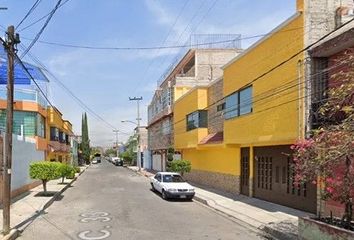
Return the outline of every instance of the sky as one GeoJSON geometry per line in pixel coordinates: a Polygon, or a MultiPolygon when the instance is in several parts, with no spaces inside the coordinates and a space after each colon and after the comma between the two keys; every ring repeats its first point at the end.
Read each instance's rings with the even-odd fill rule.
{"type": "MultiPolygon", "coordinates": [[[[54,15],[38,40],[66,44],[105,47],[143,47],[184,45],[192,34],[240,34],[245,37],[267,33],[295,13],[296,0],[133,0],[68,0],[54,15]]],[[[88,112],[89,132],[92,145],[107,147],[112,146],[115,139],[113,127],[125,133],[132,133],[135,126],[129,123],[121,123],[122,120],[135,121],[137,115],[136,102],[129,101],[129,97],[143,97],[141,104],[142,124],[147,125],[147,107],[151,100],[158,81],[179,52],[188,49],[136,50],[100,50],[68,48],[36,42],[29,52],[41,61],[56,77],[49,76],[49,99],[62,113],[64,118],[72,122],[75,134],[81,135],[81,117],[83,112],[88,112]],[[61,86],[58,81],[64,84],[91,111],[88,111],[61,86]]],[[[22,29],[51,11],[58,0],[42,0],[38,6],[16,30],[20,35],[23,47],[28,46],[44,24],[45,19],[26,29],[22,29]]],[[[5,36],[2,28],[11,25],[17,26],[36,0],[0,0],[0,7],[7,7],[7,10],[0,10],[0,22],[1,36],[5,36]]],[[[248,48],[256,39],[242,41],[242,48],[248,48]]],[[[125,141],[129,135],[121,133],[118,141],[125,141]]],[[[28,62],[34,62],[27,56],[23,59],[28,62]]],[[[23,49],[19,48],[19,56],[23,49]]]]}

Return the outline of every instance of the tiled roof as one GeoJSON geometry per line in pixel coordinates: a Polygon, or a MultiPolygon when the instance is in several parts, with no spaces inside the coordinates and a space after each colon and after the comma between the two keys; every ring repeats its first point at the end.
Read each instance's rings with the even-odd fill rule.
{"type": "Polygon", "coordinates": [[[223,132],[218,132],[216,133],[210,134],[206,136],[206,137],[201,140],[199,144],[215,144],[223,142],[223,132]]]}

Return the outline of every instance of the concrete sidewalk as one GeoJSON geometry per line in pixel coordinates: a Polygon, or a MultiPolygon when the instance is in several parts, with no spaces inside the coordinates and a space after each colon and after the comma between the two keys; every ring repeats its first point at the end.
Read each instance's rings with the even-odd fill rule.
{"type": "MultiPolygon", "coordinates": [[[[298,227],[298,217],[308,216],[312,216],[312,214],[301,211],[255,198],[251,198],[246,196],[240,195],[229,194],[210,188],[193,184],[196,193],[194,200],[204,204],[219,212],[244,223],[244,225],[252,230],[259,231],[263,231],[277,239],[297,239],[298,227]]],[[[153,176],[155,172],[149,172],[148,170],[142,169],[140,173],[141,174],[147,177],[153,176]]],[[[139,168],[135,167],[127,167],[130,169],[137,172],[139,168]]]]}
{"type": "MultiPolygon", "coordinates": [[[[16,238],[19,230],[24,229],[28,225],[40,214],[55,201],[61,198],[61,194],[68,188],[72,186],[71,185],[77,178],[80,175],[86,170],[88,166],[80,167],[81,170],[80,173],[76,173],[74,179],[65,179],[64,184],[61,184],[61,179],[53,180],[47,183],[47,192],[53,192],[53,196],[43,196],[39,195],[43,190],[42,184],[40,185],[12,199],[12,203],[10,208],[11,218],[11,234],[4,236],[0,234],[0,239],[12,239],[16,238]]],[[[2,232],[3,219],[0,216],[0,231],[2,232]]],[[[3,209],[1,207],[0,211],[0,215],[2,216],[3,209]]]]}

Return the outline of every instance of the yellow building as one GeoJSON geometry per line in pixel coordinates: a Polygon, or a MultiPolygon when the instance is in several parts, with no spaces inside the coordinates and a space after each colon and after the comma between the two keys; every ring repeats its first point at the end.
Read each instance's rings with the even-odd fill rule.
{"type": "Polygon", "coordinates": [[[181,153],[183,159],[191,161],[192,165],[192,172],[184,174],[188,180],[206,185],[228,192],[235,193],[239,193],[240,172],[239,163],[239,159],[236,158],[239,154],[240,149],[232,145],[226,145],[223,141],[223,132],[222,128],[223,122],[222,112],[217,109],[223,106],[222,93],[222,79],[220,78],[205,87],[196,87],[192,89],[175,102],[174,109],[174,123],[175,131],[174,135],[175,149],[181,153]],[[215,98],[219,100],[218,104],[211,105],[215,98]]]}
{"type": "Polygon", "coordinates": [[[350,1],[336,1],[328,5],[322,0],[297,0],[296,5],[297,9],[296,13],[264,37],[233,59],[223,67],[223,77],[206,88],[194,88],[179,98],[174,105],[175,149],[181,152],[183,158],[192,162],[192,171],[185,176],[193,181],[233,193],[239,193],[311,212],[316,212],[317,202],[316,186],[309,184],[295,185],[293,180],[291,151],[290,147],[297,139],[304,138],[306,132],[311,129],[309,100],[311,96],[311,64],[307,57],[306,47],[314,43],[324,35],[335,28],[336,11],[340,4],[349,4],[350,1]],[[314,6],[325,6],[319,9],[314,6]],[[221,85],[222,93],[218,93],[221,85]]]}
{"type": "Polygon", "coordinates": [[[61,113],[57,108],[49,107],[47,111],[47,126],[48,132],[47,130],[48,147],[47,160],[50,161],[69,162],[71,158],[70,138],[73,134],[72,129],[72,124],[68,121],[63,119],[61,113]]]}

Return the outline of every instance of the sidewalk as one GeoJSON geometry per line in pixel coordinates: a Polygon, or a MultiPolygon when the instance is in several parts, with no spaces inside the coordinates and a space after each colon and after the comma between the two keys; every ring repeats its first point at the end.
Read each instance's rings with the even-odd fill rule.
{"type": "MultiPolygon", "coordinates": [[[[277,239],[297,239],[298,225],[298,217],[311,215],[312,214],[301,211],[255,198],[251,198],[246,196],[229,194],[212,189],[204,186],[200,186],[193,184],[196,193],[194,200],[206,205],[219,212],[244,223],[245,227],[247,227],[251,230],[258,230],[263,231],[277,239]]],[[[144,169],[142,169],[141,174],[147,177],[155,175],[155,174],[144,169]]],[[[134,171],[138,171],[138,167],[127,167],[134,171]]]]}
{"type": "MultiPolygon", "coordinates": [[[[47,191],[56,193],[52,196],[38,196],[38,194],[43,191],[42,185],[40,185],[12,199],[12,203],[10,208],[11,218],[11,229],[15,229],[12,232],[13,235],[10,234],[4,237],[4,239],[10,238],[8,239],[14,239],[17,235],[17,230],[23,229],[28,225],[43,211],[48,207],[55,201],[61,199],[62,195],[61,195],[67,188],[71,187],[71,185],[77,178],[80,175],[86,170],[88,166],[80,167],[81,171],[80,173],[76,173],[74,179],[65,179],[64,184],[60,184],[62,179],[52,180],[47,183],[47,191]]],[[[2,218],[0,216],[0,231],[2,231],[2,218]]],[[[0,215],[2,216],[3,209],[1,207],[0,211],[0,215]]],[[[0,239],[4,236],[0,234],[0,239]]]]}

